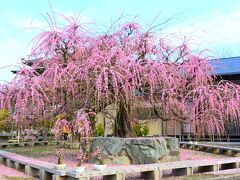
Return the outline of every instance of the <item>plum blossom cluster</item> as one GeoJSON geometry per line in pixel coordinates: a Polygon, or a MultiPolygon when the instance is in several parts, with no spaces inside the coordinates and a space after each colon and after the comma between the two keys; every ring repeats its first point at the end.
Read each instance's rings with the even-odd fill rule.
{"type": "Polygon", "coordinates": [[[218,134],[224,134],[224,127],[226,122],[231,123],[237,125],[240,116],[240,109],[237,107],[240,107],[240,86],[227,82],[222,81],[216,85],[202,86],[198,87],[189,94],[187,96],[191,101],[192,108],[199,113],[190,112],[191,114],[193,125],[195,127],[198,134],[203,134],[204,129],[208,129],[211,134],[217,133],[218,134]],[[207,117],[208,121],[205,120],[207,117]]]}
{"type": "Polygon", "coordinates": [[[32,142],[33,142],[37,140],[37,135],[35,131],[29,129],[25,129],[24,132],[23,141],[25,142],[29,142],[27,141],[32,142]]]}
{"type": "Polygon", "coordinates": [[[74,134],[78,137],[88,137],[92,136],[92,131],[90,119],[89,115],[96,115],[96,113],[92,112],[84,112],[83,110],[79,110],[77,113],[75,120],[69,121],[65,119],[59,119],[55,122],[54,127],[54,134],[56,139],[57,139],[61,136],[63,132],[63,128],[66,127],[74,134]]]}
{"type": "Polygon", "coordinates": [[[72,125],[74,132],[81,135],[81,137],[87,137],[91,136],[92,133],[91,124],[89,117],[90,114],[95,115],[97,114],[93,112],[84,113],[80,111],[77,114],[76,118],[72,123],[72,125]]]}
{"type": "Polygon", "coordinates": [[[87,163],[85,162],[91,158],[94,158],[99,156],[101,152],[100,148],[98,146],[97,148],[91,151],[85,151],[79,150],[77,154],[77,158],[79,161],[77,166],[81,166],[83,163],[87,163]]]}
{"type": "Polygon", "coordinates": [[[55,138],[57,138],[62,135],[62,131],[64,126],[69,126],[69,122],[67,120],[63,119],[57,119],[57,122],[56,120],[53,130],[54,128],[54,132],[55,138]]]}
{"type": "Polygon", "coordinates": [[[37,140],[36,136],[32,135],[25,135],[23,138],[24,142],[29,142],[27,141],[34,142],[37,140]]]}

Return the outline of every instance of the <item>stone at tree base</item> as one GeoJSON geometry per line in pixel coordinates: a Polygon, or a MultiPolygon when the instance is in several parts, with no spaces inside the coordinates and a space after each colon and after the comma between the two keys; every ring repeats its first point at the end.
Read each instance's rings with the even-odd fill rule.
{"type": "Polygon", "coordinates": [[[80,142],[76,141],[71,142],[67,141],[59,141],[59,146],[62,147],[73,149],[79,149],[80,147],[80,142]]]}
{"type": "Polygon", "coordinates": [[[178,138],[171,137],[167,137],[165,138],[167,143],[167,147],[169,150],[169,154],[172,155],[179,155],[179,143],[177,139],[178,138]]]}
{"type": "Polygon", "coordinates": [[[89,160],[94,163],[111,164],[145,164],[161,162],[165,161],[168,159],[179,159],[179,143],[177,139],[171,137],[166,139],[162,137],[155,137],[133,138],[128,138],[106,137],[97,137],[92,139],[91,149],[95,149],[100,146],[101,154],[97,159],[95,158],[89,160]]]}
{"type": "Polygon", "coordinates": [[[71,144],[70,142],[69,148],[72,149],[79,149],[80,145],[80,143],[78,142],[72,142],[71,144]]]}

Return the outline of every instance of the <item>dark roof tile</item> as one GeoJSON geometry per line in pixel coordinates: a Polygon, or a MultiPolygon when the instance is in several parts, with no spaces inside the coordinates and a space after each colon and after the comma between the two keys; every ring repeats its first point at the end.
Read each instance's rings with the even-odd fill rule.
{"type": "Polygon", "coordinates": [[[217,75],[227,75],[240,74],[240,57],[228,57],[230,58],[226,58],[214,59],[209,61],[210,65],[212,65],[214,69],[214,74],[217,75]]]}

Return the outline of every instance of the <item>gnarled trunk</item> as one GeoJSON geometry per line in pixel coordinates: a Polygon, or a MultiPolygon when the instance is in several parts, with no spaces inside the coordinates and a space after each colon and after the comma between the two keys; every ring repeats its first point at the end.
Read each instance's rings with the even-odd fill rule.
{"type": "Polygon", "coordinates": [[[122,137],[130,137],[134,136],[134,133],[133,133],[131,124],[130,119],[130,114],[131,110],[130,105],[126,103],[122,100],[121,100],[118,106],[117,117],[116,116],[115,127],[115,136],[122,137]]]}

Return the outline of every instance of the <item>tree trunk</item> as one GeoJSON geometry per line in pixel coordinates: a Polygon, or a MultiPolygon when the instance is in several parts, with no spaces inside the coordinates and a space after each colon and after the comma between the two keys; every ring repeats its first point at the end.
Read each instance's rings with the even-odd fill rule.
{"type": "Polygon", "coordinates": [[[118,109],[117,116],[115,124],[115,136],[122,137],[130,137],[134,136],[132,129],[132,128],[130,120],[130,106],[127,104],[123,102],[125,101],[120,101],[118,109]]]}

